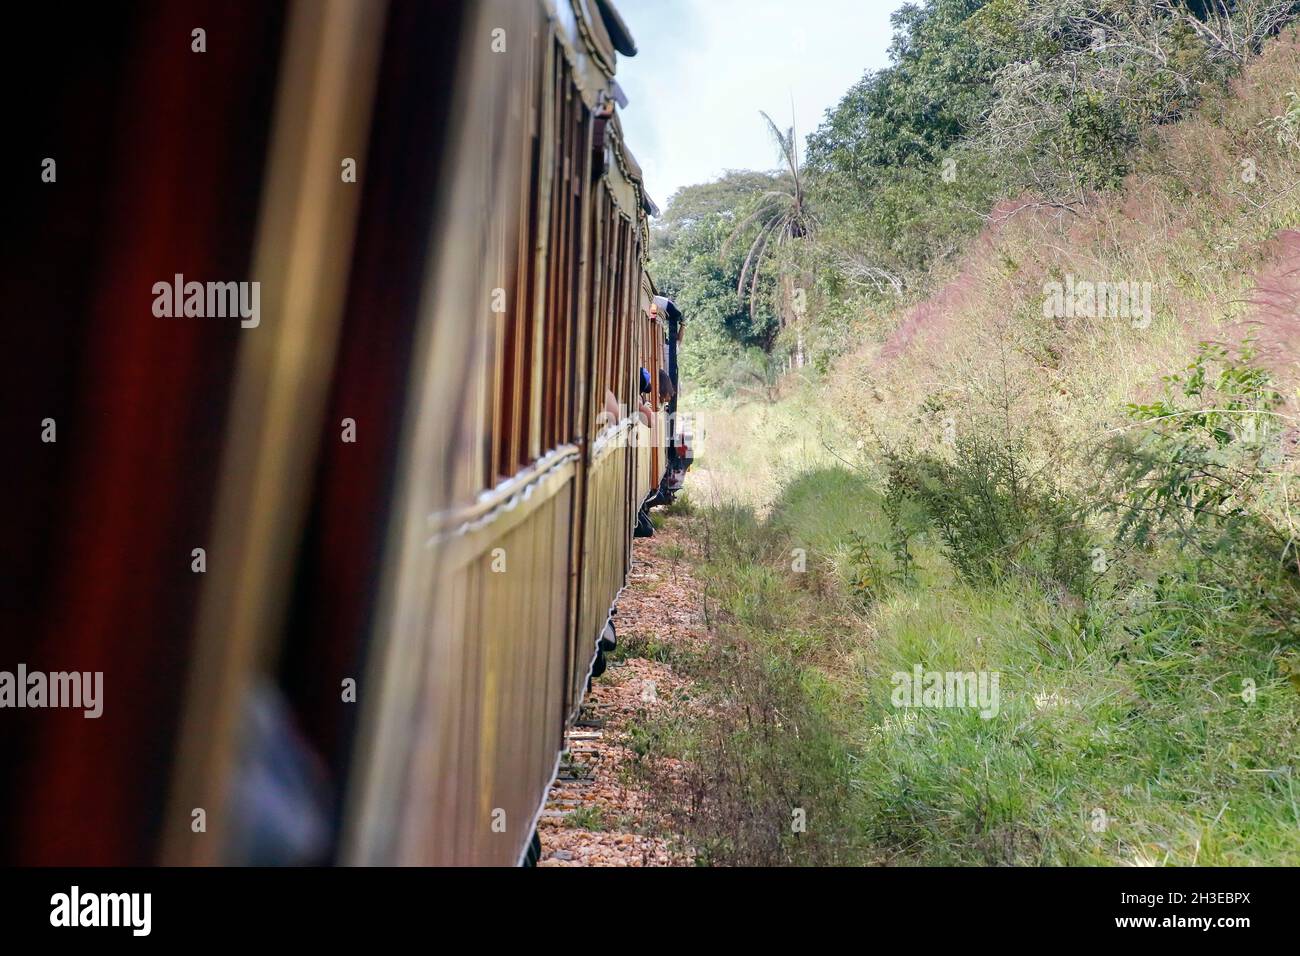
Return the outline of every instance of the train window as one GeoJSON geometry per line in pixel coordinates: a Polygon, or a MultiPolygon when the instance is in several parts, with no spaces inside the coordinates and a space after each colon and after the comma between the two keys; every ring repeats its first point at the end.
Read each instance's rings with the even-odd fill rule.
{"type": "Polygon", "coordinates": [[[541,440],[543,449],[551,449],[573,438],[572,399],[573,350],[577,313],[578,265],[580,257],[582,199],[585,169],[587,110],[569,75],[561,47],[554,46],[552,118],[555,132],[547,246],[542,346],[541,440]]]}
{"type": "Polygon", "coordinates": [[[613,232],[613,204],[607,191],[603,186],[599,191],[597,233],[593,262],[598,266],[592,270],[593,359],[592,414],[593,434],[598,433],[605,415],[606,397],[613,388],[610,371],[612,363],[609,354],[615,340],[610,315],[612,260],[608,250],[613,248],[615,240],[613,232]]]}
{"type": "Polygon", "coordinates": [[[617,217],[619,241],[616,262],[616,277],[614,285],[614,326],[617,337],[617,346],[614,357],[615,364],[611,375],[617,382],[615,393],[619,403],[622,415],[626,415],[631,403],[631,375],[629,357],[630,327],[627,312],[627,267],[629,240],[628,222],[619,213],[617,217]]]}
{"type": "Polygon", "coordinates": [[[608,337],[608,330],[604,319],[604,297],[606,293],[606,279],[602,251],[608,240],[608,219],[604,191],[600,190],[600,219],[597,225],[596,245],[593,261],[598,267],[592,269],[592,283],[591,296],[593,320],[591,334],[593,339],[592,352],[594,359],[592,366],[592,403],[593,433],[598,432],[606,393],[604,353],[608,337]]]}
{"type": "Polygon", "coordinates": [[[590,128],[590,114],[580,96],[574,95],[573,140],[571,144],[571,168],[573,172],[570,201],[568,253],[570,262],[568,273],[568,306],[562,314],[566,336],[566,350],[568,360],[561,411],[562,439],[568,441],[574,438],[577,425],[576,417],[577,399],[575,391],[575,370],[579,295],[583,237],[582,214],[585,207],[584,198],[587,191],[589,156],[588,132],[590,128]]]}
{"type": "Polygon", "coordinates": [[[548,449],[557,445],[556,423],[558,398],[563,388],[564,344],[560,339],[559,313],[566,305],[560,280],[568,267],[564,242],[568,207],[565,201],[571,171],[567,150],[570,91],[561,76],[553,46],[550,81],[552,92],[550,120],[555,130],[555,148],[551,157],[549,210],[545,264],[545,287],[542,294],[543,322],[541,411],[542,447],[548,449]]]}
{"type": "Polygon", "coordinates": [[[622,236],[616,210],[611,203],[608,216],[610,227],[609,257],[607,261],[604,306],[600,315],[600,321],[606,332],[606,346],[603,357],[605,365],[603,375],[607,390],[612,394],[616,403],[621,403],[621,389],[618,380],[618,350],[619,340],[617,296],[618,266],[622,236]]]}
{"type": "Polygon", "coordinates": [[[634,309],[632,292],[636,284],[633,280],[633,274],[636,264],[634,244],[634,230],[631,222],[620,215],[620,229],[622,237],[622,246],[620,260],[618,315],[620,331],[620,354],[618,367],[621,373],[620,399],[630,414],[635,412],[637,404],[636,397],[639,391],[638,371],[632,360],[634,353],[633,327],[634,309]]]}
{"type": "Polygon", "coordinates": [[[518,430],[518,415],[520,392],[519,330],[520,322],[516,311],[512,308],[504,315],[499,345],[497,397],[498,413],[496,464],[494,479],[498,481],[513,474],[517,464],[518,430]]]}
{"type": "Polygon", "coordinates": [[[638,390],[632,357],[638,354],[635,321],[638,306],[640,257],[636,226],[619,211],[608,192],[601,189],[598,224],[600,236],[596,256],[601,268],[593,274],[594,315],[593,346],[592,422],[598,427],[605,421],[606,403],[612,397],[622,416],[634,410],[638,390]]]}
{"type": "Polygon", "coordinates": [[[545,85],[534,80],[536,72],[530,65],[510,107],[511,116],[523,120],[524,133],[506,147],[514,149],[515,164],[510,183],[516,198],[501,209],[502,222],[495,227],[495,250],[500,265],[506,309],[498,321],[493,389],[495,439],[491,484],[512,476],[536,458],[539,450],[538,406],[541,399],[535,357],[538,348],[536,250],[540,220],[541,123],[545,85]]]}

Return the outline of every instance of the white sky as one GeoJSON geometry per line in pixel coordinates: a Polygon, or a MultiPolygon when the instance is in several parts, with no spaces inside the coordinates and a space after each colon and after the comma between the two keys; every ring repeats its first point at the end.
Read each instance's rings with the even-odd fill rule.
{"type": "Polygon", "coordinates": [[[889,18],[903,0],[615,0],[638,45],[637,57],[619,57],[617,78],[631,101],[621,113],[627,144],[643,168],[648,194],[664,209],[672,192],[683,186],[715,179],[729,169],[770,169],[780,165],[776,149],[759,111],[764,109],[783,130],[790,125],[792,97],[800,146],[824,115],[867,70],[888,66],[887,50],[891,37],[889,18]]]}

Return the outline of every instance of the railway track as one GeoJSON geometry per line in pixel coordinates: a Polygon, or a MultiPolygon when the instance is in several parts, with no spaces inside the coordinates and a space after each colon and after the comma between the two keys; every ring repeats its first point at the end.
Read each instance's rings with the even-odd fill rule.
{"type": "Polygon", "coordinates": [[[678,552],[687,536],[680,519],[670,519],[652,538],[636,540],[628,585],[620,599],[616,619],[621,643],[604,675],[594,681],[579,716],[566,735],[564,760],[539,822],[542,866],[690,866],[692,855],[679,834],[665,831],[628,766],[637,759],[628,736],[636,724],[664,708],[678,706],[693,695],[690,681],[664,662],[638,655],[647,637],[660,647],[686,649],[704,637],[692,611],[699,591],[687,568],[664,555],[678,552]]]}

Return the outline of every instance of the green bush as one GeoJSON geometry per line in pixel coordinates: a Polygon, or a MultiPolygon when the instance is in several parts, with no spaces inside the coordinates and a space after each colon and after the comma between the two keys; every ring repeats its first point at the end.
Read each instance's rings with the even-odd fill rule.
{"type": "Polygon", "coordinates": [[[1290,536],[1269,517],[1275,507],[1285,507],[1285,490],[1276,473],[1282,459],[1282,399],[1266,371],[1256,365],[1249,343],[1234,353],[1220,345],[1202,342],[1192,363],[1182,373],[1167,376],[1165,396],[1151,403],[1126,406],[1133,424],[1109,442],[1108,459],[1110,482],[1106,509],[1118,518],[1118,538],[1148,547],[1162,536],[1170,536],[1180,550],[1189,549],[1236,578],[1243,560],[1256,565],[1265,554],[1286,558],[1292,546],[1290,536]]]}
{"type": "Polygon", "coordinates": [[[886,453],[887,499],[896,502],[893,506],[896,560],[906,560],[907,540],[913,530],[904,524],[902,503],[913,501],[943,541],[946,555],[963,580],[970,584],[1002,582],[1011,572],[1026,575],[1045,584],[1055,584],[1078,596],[1088,589],[1090,546],[1083,527],[1083,510],[1039,470],[1033,470],[1020,446],[977,434],[956,439],[951,460],[934,454],[895,449],[886,453]]]}

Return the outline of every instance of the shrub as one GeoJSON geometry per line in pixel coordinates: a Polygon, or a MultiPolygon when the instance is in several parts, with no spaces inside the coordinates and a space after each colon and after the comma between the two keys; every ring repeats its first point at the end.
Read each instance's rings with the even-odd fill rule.
{"type": "Polygon", "coordinates": [[[1276,139],[1277,143],[1285,148],[1300,150],[1300,92],[1292,91],[1287,94],[1289,107],[1284,113],[1271,119],[1268,124],[1276,139]]]}
{"type": "Polygon", "coordinates": [[[1281,464],[1281,396],[1272,386],[1270,374],[1252,363],[1254,356],[1249,342],[1234,354],[1223,346],[1202,342],[1193,361],[1183,373],[1165,376],[1165,396],[1153,402],[1126,406],[1134,425],[1111,440],[1107,457],[1112,481],[1107,510],[1118,517],[1118,538],[1149,546],[1159,534],[1172,534],[1179,548],[1190,548],[1217,565],[1256,554],[1262,549],[1285,555],[1291,539],[1267,518],[1268,499],[1279,490],[1274,469],[1281,464]]]}
{"type": "MultiPolygon", "coordinates": [[[[1077,595],[1087,590],[1089,545],[1083,530],[1081,509],[1040,471],[1032,470],[1018,444],[972,434],[956,440],[951,461],[932,454],[894,450],[886,453],[887,499],[914,500],[943,541],[945,553],[962,579],[971,584],[998,582],[1014,571],[1046,583],[1054,583],[1077,595]]],[[[899,526],[894,553],[905,555],[908,530],[899,526]]],[[[893,515],[901,514],[901,507],[895,505],[893,515]]]]}

